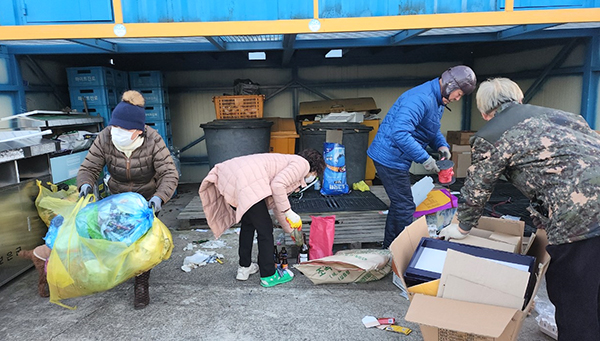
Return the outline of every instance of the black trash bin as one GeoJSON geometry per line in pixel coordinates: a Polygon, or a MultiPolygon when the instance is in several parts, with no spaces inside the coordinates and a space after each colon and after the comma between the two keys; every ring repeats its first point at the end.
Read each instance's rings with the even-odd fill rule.
{"type": "Polygon", "coordinates": [[[323,153],[323,145],[326,140],[326,132],[329,130],[343,130],[343,138],[342,143],[345,148],[346,170],[347,181],[350,186],[354,183],[364,180],[365,176],[367,156],[366,152],[368,147],[368,138],[369,132],[374,128],[359,123],[341,122],[317,122],[303,127],[301,132],[300,143],[301,150],[308,148],[313,148],[323,153]]]}
{"type": "Polygon", "coordinates": [[[211,169],[216,164],[235,157],[252,154],[261,153],[268,153],[270,144],[270,132],[273,122],[268,121],[261,119],[238,119],[234,120],[217,120],[199,125],[204,129],[209,165],[211,169]]]}

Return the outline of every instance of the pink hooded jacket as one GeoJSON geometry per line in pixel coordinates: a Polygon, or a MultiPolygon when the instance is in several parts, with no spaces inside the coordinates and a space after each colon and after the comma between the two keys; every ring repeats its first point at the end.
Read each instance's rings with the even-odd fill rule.
{"type": "Polygon", "coordinates": [[[279,223],[287,233],[291,233],[291,228],[285,219],[284,211],[290,209],[288,194],[302,186],[306,186],[304,179],[311,170],[308,161],[299,155],[268,153],[237,157],[215,165],[202,182],[199,189],[199,194],[208,224],[216,238],[220,237],[226,229],[239,222],[248,209],[261,200],[266,199],[268,208],[272,209],[279,223]],[[236,207],[235,211],[232,207],[236,207]]]}

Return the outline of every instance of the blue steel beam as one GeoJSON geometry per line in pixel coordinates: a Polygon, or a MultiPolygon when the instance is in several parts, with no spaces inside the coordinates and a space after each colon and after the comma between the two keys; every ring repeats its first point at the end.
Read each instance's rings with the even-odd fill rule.
{"type": "Polygon", "coordinates": [[[408,40],[415,36],[417,36],[422,33],[428,31],[427,29],[416,29],[412,30],[403,30],[396,34],[390,37],[390,40],[389,45],[399,45],[399,44],[408,40]]]}
{"type": "Polygon", "coordinates": [[[220,51],[224,51],[227,50],[227,43],[223,41],[220,37],[207,37],[209,36],[205,37],[210,43],[220,51]]]}
{"type": "Polygon", "coordinates": [[[294,46],[297,34],[291,34],[289,35],[284,35],[283,41],[282,42],[283,54],[282,61],[282,65],[285,66],[289,64],[293,55],[294,51],[294,46]]]}
{"type": "Polygon", "coordinates": [[[542,30],[552,27],[556,26],[558,24],[540,24],[536,25],[519,25],[515,27],[510,28],[500,32],[499,31],[497,36],[499,40],[501,40],[525,34],[542,30]]]}
{"type": "Polygon", "coordinates": [[[546,81],[549,75],[553,69],[560,66],[566,59],[572,51],[573,49],[580,42],[576,39],[572,40],[566,45],[561,49],[540,75],[528,89],[524,93],[523,103],[528,103],[533,97],[541,88],[546,81]]]}
{"type": "Polygon", "coordinates": [[[118,45],[107,41],[103,39],[67,39],[69,41],[86,46],[105,51],[113,53],[119,52],[118,49],[118,45]]]}

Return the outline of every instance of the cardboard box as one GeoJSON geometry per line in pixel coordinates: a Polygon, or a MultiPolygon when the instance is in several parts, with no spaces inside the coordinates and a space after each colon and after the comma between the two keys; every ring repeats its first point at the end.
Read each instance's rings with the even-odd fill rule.
{"type": "Polygon", "coordinates": [[[345,112],[349,113],[356,112],[362,112],[366,114],[377,114],[382,110],[377,107],[373,98],[371,97],[365,97],[363,98],[357,98],[341,99],[317,101],[305,102],[301,102],[299,105],[299,116],[312,115],[320,115],[345,112]]]}
{"type": "Polygon", "coordinates": [[[470,137],[477,131],[447,131],[446,137],[446,141],[451,145],[453,144],[462,145],[469,145],[469,141],[470,137]]]}
{"type": "Polygon", "coordinates": [[[456,178],[462,178],[466,177],[467,170],[471,163],[471,149],[470,145],[464,145],[452,144],[451,153],[452,156],[451,159],[454,163],[454,169],[453,167],[454,173],[456,178]]]}
{"type": "MultiPolygon", "coordinates": [[[[417,294],[408,293],[411,303],[405,319],[419,324],[424,340],[493,340],[502,341],[517,340],[523,321],[533,306],[533,299],[529,300],[523,309],[508,308],[485,304],[475,303],[417,294]]],[[[402,276],[408,265],[421,238],[429,235],[425,218],[421,217],[402,232],[390,246],[393,258],[393,270],[396,275],[394,279],[397,286],[406,288],[406,284],[402,276]]],[[[544,230],[539,230],[529,250],[528,254],[536,257],[536,274],[534,278],[541,279],[546,271],[550,258],[545,249],[547,239],[544,230]]],[[[496,219],[494,226],[499,227],[505,224],[511,224],[509,220],[496,219]]],[[[536,280],[530,297],[535,297],[541,281],[536,280]]]]}

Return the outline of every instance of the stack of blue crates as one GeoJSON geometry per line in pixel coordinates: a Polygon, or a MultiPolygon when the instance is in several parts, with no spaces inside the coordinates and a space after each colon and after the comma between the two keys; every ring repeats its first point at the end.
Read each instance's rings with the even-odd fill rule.
{"type": "Polygon", "coordinates": [[[98,66],[92,67],[77,67],[67,68],[67,74],[71,105],[71,108],[79,112],[85,112],[84,98],[86,103],[89,114],[103,117],[105,126],[108,125],[112,111],[121,99],[122,93],[128,89],[128,74],[125,72],[106,67],[98,66]]]}
{"type": "Polygon", "coordinates": [[[163,138],[167,146],[172,146],[172,135],[170,118],[169,101],[166,84],[163,73],[159,71],[136,71],[134,72],[129,72],[129,77],[131,89],[139,91],[145,98],[146,125],[156,129],[163,138]]]}

